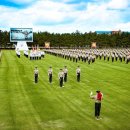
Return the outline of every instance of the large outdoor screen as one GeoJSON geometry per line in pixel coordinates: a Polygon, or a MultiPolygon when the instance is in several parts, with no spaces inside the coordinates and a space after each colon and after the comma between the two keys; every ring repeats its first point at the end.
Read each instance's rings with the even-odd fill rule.
{"type": "Polygon", "coordinates": [[[10,42],[26,41],[27,42],[33,42],[33,29],[31,28],[10,28],[10,42]]]}

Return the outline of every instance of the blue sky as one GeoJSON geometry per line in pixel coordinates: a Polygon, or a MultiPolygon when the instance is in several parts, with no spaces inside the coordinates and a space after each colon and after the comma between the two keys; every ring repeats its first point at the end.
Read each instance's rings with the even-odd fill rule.
{"type": "Polygon", "coordinates": [[[8,30],[12,27],[32,27],[34,31],[45,31],[59,33],[69,33],[74,32],[77,30],[84,33],[85,32],[101,30],[118,30],[120,29],[124,31],[130,31],[130,0],[0,0],[0,30],[8,30]]]}

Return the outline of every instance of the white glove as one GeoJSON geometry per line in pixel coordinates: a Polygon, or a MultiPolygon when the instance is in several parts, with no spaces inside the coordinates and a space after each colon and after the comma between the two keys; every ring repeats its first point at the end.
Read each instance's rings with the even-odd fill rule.
{"type": "Polygon", "coordinates": [[[93,93],[91,90],[90,94],[90,98],[93,94],[93,93]]]}

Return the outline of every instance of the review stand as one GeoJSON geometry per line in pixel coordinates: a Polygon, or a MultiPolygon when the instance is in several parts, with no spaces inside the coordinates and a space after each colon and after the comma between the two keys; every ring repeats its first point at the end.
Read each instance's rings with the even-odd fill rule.
{"type": "Polygon", "coordinates": [[[24,41],[19,41],[18,43],[17,41],[16,50],[21,51],[28,51],[28,47],[26,42],[24,41]]]}

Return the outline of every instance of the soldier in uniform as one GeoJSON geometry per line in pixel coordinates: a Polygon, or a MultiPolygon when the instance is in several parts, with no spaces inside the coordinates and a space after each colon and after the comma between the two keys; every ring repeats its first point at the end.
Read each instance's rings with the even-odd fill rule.
{"type": "Polygon", "coordinates": [[[84,61],[84,56],[83,52],[81,56],[82,62],[84,61]]]}
{"type": "Polygon", "coordinates": [[[115,59],[117,62],[118,57],[117,52],[115,55],[115,59]]]}
{"type": "Polygon", "coordinates": [[[60,72],[58,74],[60,87],[63,87],[63,85],[64,73],[62,69],[60,69],[60,72]]]}
{"type": "Polygon", "coordinates": [[[65,66],[63,72],[64,70],[64,82],[67,82],[67,77],[68,71],[67,66],[65,66]]]}
{"type": "Polygon", "coordinates": [[[114,60],[114,54],[111,54],[112,59],[112,63],[114,60]]]}
{"type": "Polygon", "coordinates": [[[86,54],[84,52],[83,57],[83,62],[86,62],[86,54]]]}
{"type": "Polygon", "coordinates": [[[52,71],[53,73],[52,67],[49,67],[48,74],[49,78],[49,82],[52,83],[52,71]]]}
{"type": "Polygon", "coordinates": [[[35,67],[34,72],[35,83],[39,82],[38,81],[38,75],[39,71],[38,73],[38,69],[39,68],[35,67]]]}
{"type": "Polygon", "coordinates": [[[102,56],[102,52],[100,52],[100,56],[99,54],[100,58],[101,61],[102,56]]]}
{"type": "Polygon", "coordinates": [[[104,51],[103,57],[104,55],[104,60],[106,60],[106,53],[104,51]]]}
{"type": "Polygon", "coordinates": [[[76,62],[77,64],[78,59],[78,55],[77,54],[75,56],[76,62]]]}
{"type": "Polygon", "coordinates": [[[120,62],[122,62],[122,54],[119,55],[120,62]]]}
{"type": "Polygon", "coordinates": [[[122,57],[125,62],[125,54],[122,54],[122,57]]]}
{"type": "Polygon", "coordinates": [[[70,55],[68,56],[70,61],[72,60],[72,54],[70,53],[66,55],[70,55]]]}
{"type": "Polygon", "coordinates": [[[90,64],[91,60],[90,55],[88,57],[88,64],[90,64]]]}
{"type": "Polygon", "coordinates": [[[127,65],[130,61],[130,55],[127,55],[126,59],[126,63],[127,65]]]}
{"type": "Polygon", "coordinates": [[[108,53],[107,56],[107,61],[109,61],[110,57],[110,53],[108,53]]]}
{"type": "Polygon", "coordinates": [[[78,66],[76,70],[77,80],[77,82],[80,82],[80,74],[81,70],[79,66],[78,66]]]}
{"type": "Polygon", "coordinates": [[[75,54],[73,54],[73,62],[75,62],[75,54]]]}
{"type": "Polygon", "coordinates": [[[94,54],[92,57],[92,63],[94,63],[96,58],[94,54]]]}

